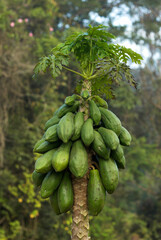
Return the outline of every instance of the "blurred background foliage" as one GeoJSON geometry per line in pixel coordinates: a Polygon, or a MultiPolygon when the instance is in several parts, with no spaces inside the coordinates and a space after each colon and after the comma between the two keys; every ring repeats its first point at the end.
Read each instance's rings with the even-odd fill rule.
{"type": "MultiPolygon", "coordinates": [[[[123,123],[133,135],[133,142],[131,147],[125,150],[127,161],[127,169],[120,174],[120,183],[118,189],[112,196],[108,194],[105,208],[99,216],[91,219],[91,236],[93,240],[161,240],[161,226],[160,222],[161,210],[161,110],[161,15],[161,4],[159,0],[154,1],[146,0],[120,0],[116,1],[106,0],[99,1],[95,0],[33,0],[0,0],[0,7],[0,128],[0,240],[37,240],[41,239],[46,240],[70,239],[71,214],[69,213],[64,216],[55,217],[48,202],[40,200],[39,191],[34,189],[31,178],[34,162],[37,156],[33,156],[32,149],[35,143],[41,136],[45,122],[62,103],[65,97],[73,92],[76,84],[77,76],[65,71],[54,81],[48,74],[42,75],[37,79],[32,79],[33,69],[39,57],[49,53],[52,48],[65,39],[70,33],[87,27],[89,23],[93,25],[100,23],[109,25],[109,31],[119,37],[120,42],[125,43],[129,40],[133,44],[137,44],[141,49],[145,47],[149,54],[140,68],[134,68],[133,73],[138,84],[138,90],[133,89],[123,82],[115,92],[115,99],[109,102],[110,107],[119,117],[123,123]],[[118,20],[127,15],[124,22],[118,20]]],[[[78,67],[73,60],[73,69],[78,67]]]]}

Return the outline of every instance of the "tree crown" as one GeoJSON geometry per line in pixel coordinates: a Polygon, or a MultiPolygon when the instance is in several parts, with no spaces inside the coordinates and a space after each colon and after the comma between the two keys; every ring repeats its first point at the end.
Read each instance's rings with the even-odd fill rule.
{"type": "MultiPolygon", "coordinates": [[[[113,94],[112,89],[112,83],[114,82],[119,84],[125,78],[132,86],[136,87],[136,83],[131,72],[129,66],[127,65],[128,59],[137,64],[140,64],[142,59],[141,55],[135,52],[131,49],[120,45],[111,43],[111,39],[115,39],[115,36],[107,31],[107,27],[103,25],[93,26],[89,25],[89,29],[85,32],[76,32],[66,38],[65,42],[59,44],[51,50],[51,54],[47,56],[42,57],[34,69],[34,77],[40,72],[46,72],[47,69],[49,69],[53,78],[59,76],[62,70],[65,69],[81,76],[82,78],[87,80],[91,82],[92,93],[102,95],[104,94],[108,98],[112,97],[113,94]],[[75,58],[79,63],[80,71],[78,72],[72,69],[68,68],[71,58],[71,54],[74,54],[75,58]]],[[[78,85],[78,90],[83,81],[82,79],[78,85]]]]}

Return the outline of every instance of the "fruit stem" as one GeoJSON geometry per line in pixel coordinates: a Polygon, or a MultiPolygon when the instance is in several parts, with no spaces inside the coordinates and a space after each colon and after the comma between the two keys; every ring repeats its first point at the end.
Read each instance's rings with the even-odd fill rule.
{"type": "Polygon", "coordinates": [[[99,167],[97,163],[93,161],[92,160],[91,165],[90,167],[94,169],[99,169],[99,167]]]}

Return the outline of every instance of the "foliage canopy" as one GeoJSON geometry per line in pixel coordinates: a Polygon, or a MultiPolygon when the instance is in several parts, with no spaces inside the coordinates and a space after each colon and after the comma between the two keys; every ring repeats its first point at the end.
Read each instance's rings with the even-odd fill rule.
{"type": "Polygon", "coordinates": [[[67,70],[71,71],[79,75],[83,78],[91,82],[92,92],[102,95],[105,94],[108,99],[113,95],[111,86],[113,82],[120,83],[124,77],[132,86],[136,87],[136,83],[133,77],[127,64],[128,60],[130,60],[136,64],[140,64],[142,59],[141,55],[135,52],[129,48],[116,44],[111,43],[111,39],[115,39],[115,36],[107,31],[107,27],[103,25],[94,26],[94,28],[90,24],[88,30],[85,32],[74,32],[71,36],[67,37],[66,41],[53,48],[50,55],[42,57],[39,62],[35,67],[34,72],[35,72],[34,77],[40,72],[45,72],[48,68],[54,78],[58,76],[63,68],[67,70]],[[69,65],[70,55],[72,52],[80,65],[80,73],[67,67],[69,65]]]}

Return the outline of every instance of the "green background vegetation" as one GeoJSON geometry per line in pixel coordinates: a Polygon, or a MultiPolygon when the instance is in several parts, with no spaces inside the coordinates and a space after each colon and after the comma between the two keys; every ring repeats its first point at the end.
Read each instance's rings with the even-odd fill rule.
{"type": "MultiPolygon", "coordinates": [[[[48,202],[40,199],[39,192],[34,189],[31,179],[31,175],[34,165],[34,160],[37,156],[33,156],[32,149],[36,141],[41,137],[45,122],[62,103],[67,95],[72,94],[79,77],[65,71],[54,81],[48,73],[41,75],[36,79],[32,79],[33,69],[40,56],[49,54],[50,50],[65,39],[72,31],[78,31],[87,27],[89,23],[93,25],[98,23],[90,18],[90,12],[97,13],[103,20],[107,19],[108,31],[120,37],[120,41],[128,40],[145,47],[151,52],[145,63],[141,68],[133,68],[133,73],[138,84],[138,91],[123,82],[119,87],[115,86],[115,99],[108,101],[111,110],[117,114],[126,128],[132,133],[133,139],[131,147],[126,150],[127,168],[120,175],[120,183],[115,193],[107,196],[106,204],[100,215],[90,220],[91,226],[91,236],[93,240],[161,240],[161,226],[160,222],[161,208],[161,172],[160,168],[161,158],[161,90],[160,56],[161,48],[160,36],[161,22],[160,14],[161,8],[160,1],[130,0],[106,1],[88,0],[84,1],[78,0],[74,1],[58,0],[24,0],[0,0],[0,7],[0,127],[0,240],[47,240],[70,239],[71,213],[58,217],[54,215],[48,202]],[[122,17],[126,11],[129,16],[129,20],[132,25],[132,29],[127,31],[126,26],[121,26],[118,20],[118,25],[112,23],[115,19],[111,13],[116,11],[122,17]]],[[[77,69],[76,61],[73,61],[71,68],[77,69]]]]}

